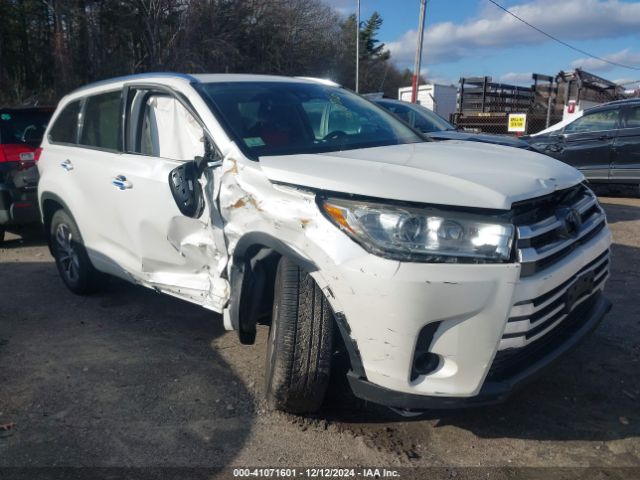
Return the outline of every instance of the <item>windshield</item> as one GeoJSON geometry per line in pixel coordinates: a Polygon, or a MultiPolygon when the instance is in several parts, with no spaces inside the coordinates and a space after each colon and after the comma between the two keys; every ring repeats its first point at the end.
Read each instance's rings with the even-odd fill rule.
{"type": "Polygon", "coordinates": [[[51,112],[34,110],[6,110],[0,112],[0,142],[3,144],[26,144],[32,146],[36,146],[40,144],[48,122],[51,116],[51,112]]]}
{"type": "Polygon", "coordinates": [[[261,156],[327,152],[381,146],[423,142],[425,139],[382,109],[355,94],[341,88],[318,84],[283,82],[227,82],[202,84],[196,86],[218,116],[226,130],[249,158],[256,159],[261,156]]]}
{"type": "Polygon", "coordinates": [[[379,104],[396,115],[411,126],[424,133],[429,133],[447,130],[455,130],[455,127],[434,112],[422,106],[414,104],[404,104],[399,102],[379,101],[379,104]]]}

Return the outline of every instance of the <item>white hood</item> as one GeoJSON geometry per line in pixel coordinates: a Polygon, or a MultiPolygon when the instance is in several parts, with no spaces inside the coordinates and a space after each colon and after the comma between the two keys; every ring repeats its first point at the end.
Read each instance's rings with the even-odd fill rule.
{"type": "Polygon", "coordinates": [[[508,210],[514,202],[544,195],[576,184],[583,180],[583,176],[575,169],[544,155],[516,148],[462,141],[442,141],[351,150],[321,154],[306,154],[260,157],[260,165],[270,180],[330,191],[342,192],[394,200],[508,210]]]}

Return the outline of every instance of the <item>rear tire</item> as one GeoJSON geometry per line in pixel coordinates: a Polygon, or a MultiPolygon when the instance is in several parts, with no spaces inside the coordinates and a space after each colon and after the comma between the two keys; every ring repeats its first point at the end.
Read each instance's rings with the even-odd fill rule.
{"type": "Polygon", "coordinates": [[[283,257],[277,266],[272,322],[269,334],[266,365],[266,394],[269,405],[273,408],[299,414],[316,412],[323,402],[329,381],[332,355],[333,315],[325,296],[310,275],[290,260],[283,257]]]}
{"type": "Polygon", "coordinates": [[[50,239],[53,253],[59,273],[64,283],[73,293],[81,295],[92,293],[98,290],[103,284],[104,276],[93,267],[84,246],[77,226],[69,214],[63,210],[58,210],[53,215],[50,226],[50,239]]]}

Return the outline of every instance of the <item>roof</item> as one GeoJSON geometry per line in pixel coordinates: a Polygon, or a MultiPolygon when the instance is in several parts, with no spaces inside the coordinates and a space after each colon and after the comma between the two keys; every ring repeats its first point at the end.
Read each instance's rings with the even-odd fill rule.
{"type": "Polygon", "coordinates": [[[618,105],[620,104],[635,103],[640,103],[640,98],[636,97],[637,98],[631,98],[616,100],[609,102],[606,103],[600,106],[618,105]]]}
{"type": "Polygon", "coordinates": [[[608,102],[594,106],[584,110],[584,112],[596,112],[602,110],[607,110],[614,107],[619,106],[630,104],[640,104],[640,98],[628,98],[630,99],[617,100],[608,102]]]}
{"type": "Polygon", "coordinates": [[[70,92],[74,93],[97,87],[102,86],[129,81],[157,78],[165,78],[182,79],[191,82],[197,82],[196,78],[190,75],[186,74],[171,72],[151,72],[149,73],[135,74],[124,76],[116,77],[95,82],[84,85],[70,92]]]}
{"type": "Polygon", "coordinates": [[[148,73],[136,74],[107,79],[85,85],[70,93],[75,93],[96,87],[136,80],[168,78],[166,79],[178,79],[186,81],[190,83],[210,83],[233,82],[246,82],[251,81],[274,82],[309,83],[317,83],[321,80],[316,79],[299,77],[295,78],[284,76],[253,74],[230,74],[226,73],[222,74],[190,74],[171,72],[152,72],[148,73]]]}
{"type": "Polygon", "coordinates": [[[266,82],[277,82],[300,83],[311,83],[315,84],[328,81],[309,77],[293,77],[272,75],[252,74],[196,74],[191,76],[201,83],[243,82],[253,82],[257,81],[266,82]]]}

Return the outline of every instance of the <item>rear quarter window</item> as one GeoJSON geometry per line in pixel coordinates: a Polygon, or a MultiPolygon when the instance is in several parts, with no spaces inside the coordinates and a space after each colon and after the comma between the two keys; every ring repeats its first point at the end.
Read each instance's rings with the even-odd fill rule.
{"type": "Polygon", "coordinates": [[[640,128],[640,106],[634,107],[630,109],[627,116],[626,125],[627,128],[640,128]]]}
{"type": "Polygon", "coordinates": [[[80,100],[67,104],[57,117],[48,134],[49,141],[53,143],[64,143],[73,144],[77,143],[78,123],[78,116],[80,112],[80,100]]]}

